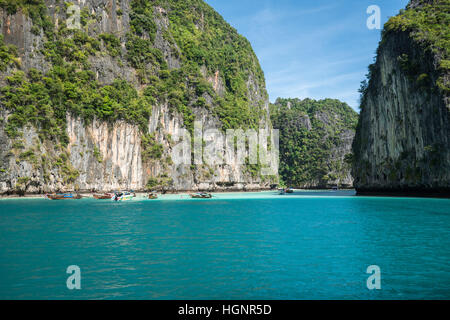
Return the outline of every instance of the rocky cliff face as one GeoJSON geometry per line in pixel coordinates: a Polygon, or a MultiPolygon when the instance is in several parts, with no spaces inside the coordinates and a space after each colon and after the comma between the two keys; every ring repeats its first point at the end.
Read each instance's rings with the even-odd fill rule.
{"type": "Polygon", "coordinates": [[[271,108],[271,115],[274,128],[280,129],[280,177],[288,186],[303,188],[329,188],[334,186],[345,187],[352,187],[353,181],[350,162],[352,141],[354,137],[357,118],[357,113],[346,104],[337,100],[329,99],[317,101],[309,99],[283,99],[279,98],[271,108]]]}
{"type": "Polygon", "coordinates": [[[420,194],[434,193],[448,196],[450,189],[450,116],[448,51],[449,27],[448,13],[450,8],[450,1],[412,1],[406,10],[386,24],[378,51],[376,62],[369,69],[369,82],[362,85],[362,95],[361,112],[353,149],[354,159],[353,171],[355,179],[355,186],[359,193],[413,193],[420,194]]]}
{"type": "Polygon", "coordinates": [[[27,2],[1,1],[1,49],[5,58],[0,65],[1,102],[0,107],[0,192],[43,192],[79,190],[149,189],[153,188],[175,190],[248,189],[266,188],[277,180],[277,176],[265,177],[234,158],[226,164],[210,165],[174,165],[171,156],[176,143],[173,138],[186,128],[193,133],[193,120],[201,121],[204,129],[271,128],[264,77],[250,45],[211,8],[202,1],[81,0],[69,3],[53,0],[27,2]],[[75,29],[69,28],[68,20],[75,22],[75,29]]]}

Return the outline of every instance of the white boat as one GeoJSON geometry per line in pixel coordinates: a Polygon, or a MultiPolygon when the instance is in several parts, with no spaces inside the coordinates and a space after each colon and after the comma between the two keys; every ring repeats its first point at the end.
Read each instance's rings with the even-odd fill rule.
{"type": "Polygon", "coordinates": [[[111,200],[116,201],[126,201],[131,200],[136,196],[134,193],[126,192],[116,192],[111,198],[111,200]]]}
{"type": "Polygon", "coordinates": [[[197,193],[195,194],[190,194],[191,198],[193,198],[208,199],[212,198],[212,195],[208,193],[197,193]]]}

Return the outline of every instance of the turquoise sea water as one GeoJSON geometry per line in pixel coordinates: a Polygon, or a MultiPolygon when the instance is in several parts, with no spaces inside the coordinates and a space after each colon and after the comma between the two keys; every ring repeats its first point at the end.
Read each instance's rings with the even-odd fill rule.
{"type": "Polygon", "coordinates": [[[0,299],[450,299],[450,200],[436,199],[355,197],[352,191],[335,192],[297,192],[293,195],[280,196],[271,192],[248,194],[220,194],[211,200],[189,200],[186,195],[169,195],[158,201],[138,199],[122,203],[91,199],[56,201],[40,199],[0,199],[0,299]],[[77,264],[81,269],[81,290],[68,290],[66,286],[66,267],[77,264]],[[377,264],[381,270],[381,290],[368,290],[366,267],[377,264]]]}

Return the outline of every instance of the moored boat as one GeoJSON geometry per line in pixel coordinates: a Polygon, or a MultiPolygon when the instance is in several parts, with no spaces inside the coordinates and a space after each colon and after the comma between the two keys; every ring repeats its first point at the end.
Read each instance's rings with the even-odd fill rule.
{"type": "Polygon", "coordinates": [[[157,199],[158,197],[157,193],[156,192],[152,192],[148,194],[148,199],[157,199]]]}
{"type": "Polygon", "coordinates": [[[292,188],[287,188],[286,191],[286,193],[294,193],[294,189],[292,188]]]}
{"type": "Polygon", "coordinates": [[[58,200],[75,199],[81,199],[82,197],[82,196],[78,194],[74,195],[70,193],[66,193],[62,194],[61,193],[59,194],[46,194],[45,197],[51,200],[58,200]]]}
{"type": "Polygon", "coordinates": [[[194,194],[190,194],[191,198],[202,199],[207,199],[212,198],[212,195],[209,193],[196,193],[194,194]]]}
{"type": "Polygon", "coordinates": [[[114,193],[114,194],[111,198],[111,200],[118,201],[125,201],[132,200],[136,195],[135,193],[131,193],[126,191],[124,192],[118,192],[114,193]]]}
{"type": "Polygon", "coordinates": [[[103,194],[93,194],[93,198],[101,200],[99,199],[110,199],[115,195],[112,193],[105,193],[103,194]]]}

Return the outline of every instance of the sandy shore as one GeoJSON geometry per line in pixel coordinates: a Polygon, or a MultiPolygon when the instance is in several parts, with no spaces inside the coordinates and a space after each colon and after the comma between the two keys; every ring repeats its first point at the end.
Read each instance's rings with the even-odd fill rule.
{"type": "MultiPolygon", "coordinates": [[[[217,194],[226,193],[246,193],[265,192],[276,191],[278,190],[263,189],[259,190],[226,190],[204,191],[193,190],[191,191],[178,191],[176,192],[172,191],[164,193],[159,192],[155,192],[159,195],[188,195],[192,193],[205,192],[217,194]]],[[[15,194],[0,194],[0,199],[5,198],[42,198],[46,195],[44,194],[27,193],[23,195],[15,194]]],[[[94,194],[113,193],[115,191],[111,191],[103,192],[105,191],[97,192],[83,192],[67,191],[65,192],[56,192],[59,193],[65,193],[78,194],[85,198],[92,198],[94,194]]],[[[138,197],[146,197],[150,192],[135,191],[136,195],[138,197]]]]}
{"type": "MultiPolygon", "coordinates": [[[[277,198],[300,197],[310,197],[325,196],[327,197],[335,195],[340,197],[345,196],[354,196],[356,192],[353,190],[342,190],[336,194],[336,191],[330,190],[321,190],[313,189],[315,190],[295,189],[296,194],[280,195],[277,190],[244,191],[220,191],[210,192],[215,199],[221,199],[225,200],[230,199],[272,199],[277,198]]],[[[168,193],[164,194],[158,193],[158,199],[152,201],[165,200],[184,200],[191,199],[188,193],[195,193],[199,191],[193,191],[187,192],[168,193]]],[[[27,194],[23,196],[15,195],[10,195],[0,196],[0,199],[35,199],[44,198],[44,194],[27,194]]],[[[136,192],[136,196],[135,200],[147,200],[148,192],[136,192]]],[[[88,199],[93,199],[93,193],[88,193],[84,192],[79,194],[88,199]]]]}
{"type": "MultiPolygon", "coordinates": [[[[156,192],[159,196],[180,195],[188,195],[192,193],[205,192],[213,194],[253,194],[257,193],[278,192],[278,189],[265,189],[243,190],[222,190],[220,189],[211,191],[199,190],[167,191],[166,193],[156,192]]],[[[0,194],[0,199],[5,198],[41,198],[45,196],[45,194],[27,193],[23,195],[15,194],[0,194]]],[[[66,193],[79,194],[84,197],[88,198],[92,198],[94,193],[95,194],[111,193],[114,191],[109,191],[89,192],[85,191],[81,192],[69,191],[57,193],[66,193]]],[[[294,188],[295,191],[300,192],[323,192],[334,191],[331,189],[308,189],[294,188]]],[[[135,191],[137,197],[146,197],[151,192],[135,191]]],[[[338,189],[341,191],[354,191],[354,189],[346,189],[338,189]]]]}

